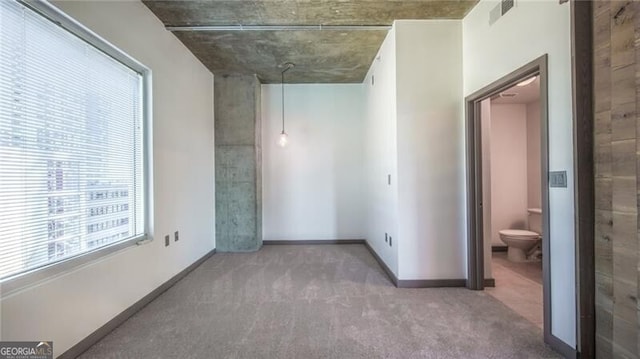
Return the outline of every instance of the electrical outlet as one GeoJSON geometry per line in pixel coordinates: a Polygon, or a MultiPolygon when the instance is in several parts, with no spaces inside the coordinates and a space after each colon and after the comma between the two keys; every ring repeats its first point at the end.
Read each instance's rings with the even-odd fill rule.
{"type": "Polygon", "coordinates": [[[388,233],[385,233],[385,242],[388,242],[388,233]]]}
{"type": "Polygon", "coordinates": [[[171,236],[167,235],[165,237],[165,247],[168,246],[169,246],[170,242],[170,237],[171,236]]]}
{"type": "Polygon", "coordinates": [[[392,246],[392,238],[393,237],[389,236],[389,246],[392,246]]]}
{"type": "Polygon", "coordinates": [[[176,231],[174,233],[174,241],[176,241],[176,243],[179,239],[179,233],[180,232],[176,231]]]}

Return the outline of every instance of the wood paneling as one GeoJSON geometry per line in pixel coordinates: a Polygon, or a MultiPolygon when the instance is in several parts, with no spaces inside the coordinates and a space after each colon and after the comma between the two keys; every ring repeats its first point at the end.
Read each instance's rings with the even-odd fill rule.
{"type": "Polygon", "coordinates": [[[630,1],[594,2],[593,16],[594,82],[594,111],[595,208],[596,332],[596,358],[639,358],[639,321],[640,311],[638,306],[640,257],[638,212],[640,183],[640,142],[638,138],[640,131],[640,118],[637,113],[640,100],[640,20],[636,14],[640,9],[640,4],[630,1]]]}

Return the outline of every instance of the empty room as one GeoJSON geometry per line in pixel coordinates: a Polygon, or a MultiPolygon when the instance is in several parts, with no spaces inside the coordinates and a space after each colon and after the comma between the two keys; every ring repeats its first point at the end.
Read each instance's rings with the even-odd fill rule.
{"type": "Polygon", "coordinates": [[[210,0],[0,0],[0,359],[105,358],[640,358],[638,172],[640,122],[637,115],[640,62],[640,4],[633,2],[561,0],[210,0]]]}

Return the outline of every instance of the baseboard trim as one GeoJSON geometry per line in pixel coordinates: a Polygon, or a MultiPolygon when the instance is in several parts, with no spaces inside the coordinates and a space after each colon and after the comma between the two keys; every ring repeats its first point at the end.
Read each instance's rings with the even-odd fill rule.
{"type": "Polygon", "coordinates": [[[376,260],[393,283],[398,288],[431,288],[454,287],[466,287],[466,279],[446,279],[424,280],[399,280],[386,264],[369,244],[366,240],[364,243],[365,246],[376,260]]]}
{"type": "Polygon", "coordinates": [[[64,359],[71,359],[79,356],[100,340],[119,326],[132,316],[167,290],[217,252],[213,249],[195,262],[174,276],[112,319],[58,357],[64,359]]]}
{"type": "Polygon", "coordinates": [[[394,286],[398,287],[398,280],[394,273],[391,270],[381,258],[369,244],[365,239],[364,244],[367,249],[372,255],[376,260],[383,270],[387,275],[393,284],[394,286]]]}
{"type": "Polygon", "coordinates": [[[566,359],[578,359],[578,353],[576,349],[570,346],[552,334],[545,338],[545,342],[549,345],[566,359]]]}
{"type": "Polygon", "coordinates": [[[263,245],[307,245],[330,244],[364,244],[367,242],[363,239],[337,239],[333,240],[263,240],[263,245]]]}
{"type": "Polygon", "coordinates": [[[495,279],[493,278],[485,278],[484,281],[484,287],[495,287],[495,279]]]}
{"type": "Polygon", "coordinates": [[[506,246],[492,246],[492,252],[506,252],[508,251],[508,247],[506,246]]]}
{"type": "Polygon", "coordinates": [[[398,280],[398,288],[434,288],[457,287],[465,287],[467,282],[466,279],[433,279],[429,280],[398,280]]]}

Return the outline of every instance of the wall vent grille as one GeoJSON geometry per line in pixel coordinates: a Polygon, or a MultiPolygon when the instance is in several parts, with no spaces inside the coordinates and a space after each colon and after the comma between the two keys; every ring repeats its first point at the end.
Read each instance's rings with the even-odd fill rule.
{"type": "Polygon", "coordinates": [[[515,0],[500,0],[491,10],[489,14],[489,24],[492,25],[496,22],[510,10],[515,6],[515,0]]]}
{"type": "Polygon", "coordinates": [[[504,16],[507,12],[513,8],[515,4],[515,0],[502,0],[501,5],[501,15],[504,16]]]}

